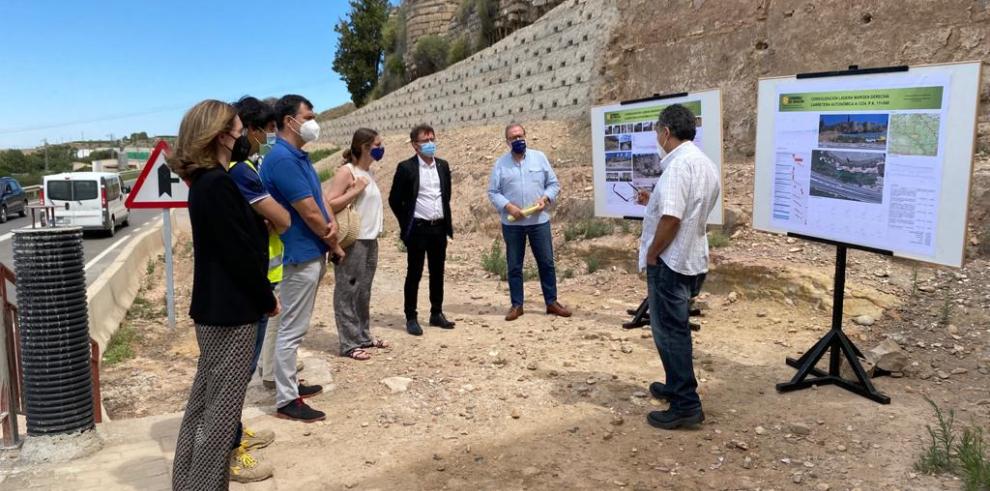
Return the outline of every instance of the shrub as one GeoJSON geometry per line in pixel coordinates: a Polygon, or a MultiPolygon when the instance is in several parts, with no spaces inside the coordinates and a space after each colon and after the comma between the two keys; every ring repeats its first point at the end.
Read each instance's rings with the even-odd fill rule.
{"type": "Polygon", "coordinates": [[[488,251],[483,251],[481,258],[481,266],[486,271],[497,275],[502,280],[507,280],[507,263],[500,240],[494,240],[488,251]]]}
{"type": "Polygon", "coordinates": [[[465,37],[459,37],[451,43],[447,54],[447,58],[446,62],[447,66],[453,65],[467,58],[473,54],[470,43],[465,37]]]}
{"type": "Polygon", "coordinates": [[[727,246],[729,244],[730,238],[721,231],[713,231],[708,233],[708,239],[710,248],[719,248],[727,246]]]}
{"type": "Polygon", "coordinates": [[[322,148],[309,152],[309,156],[312,163],[316,163],[332,155],[340,150],[339,148],[322,148]]]}
{"type": "Polygon", "coordinates": [[[614,223],[605,220],[592,218],[587,218],[576,222],[572,222],[566,227],[564,232],[565,240],[569,241],[581,239],[592,239],[610,234],[614,231],[614,223]]]}
{"type": "Polygon", "coordinates": [[[138,333],[133,327],[126,323],[122,323],[117,331],[113,334],[103,355],[103,360],[106,365],[113,365],[132,358],[135,356],[133,344],[134,345],[138,338],[138,333]]]}
{"type": "Polygon", "coordinates": [[[990,459],[987,454],[987,448],[983,429],[975,425],[963,428],[961,438],[957,439],[955,428],[954,411],[950,409],[947,415],[930,399],[924,398],[932,407],[935,413],[937,424],[935,428],[926,425],[930,440],[924,452],[914,466],[915,470],[928,474],[953,473],[963,480],[963,488],[967,491],[990,491],[990,459]]]}
{"type": "Polygon", "coordinates": [[[447,65],[449,47],[449,43],[445,38],[434,35],[429,35],[421,38],[417,41],[413,51],[413,59],[415,63],[417,76],[424,76],[435,73],[444,69],[447,65]]]}
{"type": "Polygon", "coordinates": [[[602,265],[602,261],[600,257],[596,254],[592,253],[584,257],[584,261],[586,265],[588,274],[591,274],[595,272],[600,269],[602,265]]]}

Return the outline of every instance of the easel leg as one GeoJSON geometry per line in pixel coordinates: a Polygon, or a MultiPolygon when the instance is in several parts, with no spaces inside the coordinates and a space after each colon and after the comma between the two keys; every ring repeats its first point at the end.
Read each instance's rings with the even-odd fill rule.
{"type": "Polygon", "coordinates": [[[890,398],[877,391],[859,360],[862,355],[860,351],[842,331],[842,315],[844,292],[846,257],[846,247],[839,245],[837,250],[832,323],[831,330],[808,351],[796,360],[788,357],[787,364],[799,370],[789,382],[777,384],[776,389],[780,392],[787,392],[822,385],[835,385],[882,404],[890,404],[890,398]],[[856,377],[855,381],[841,378],[841,366],[842,358],[846,359],[856,377]],[[815,367],[828,350],[829,352],[829,366],[827,374],[815,367]]]}

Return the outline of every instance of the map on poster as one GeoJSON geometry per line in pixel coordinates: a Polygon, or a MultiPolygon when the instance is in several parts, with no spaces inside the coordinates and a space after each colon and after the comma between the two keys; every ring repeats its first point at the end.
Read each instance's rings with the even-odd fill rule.
{"type": "Polygon", "coordinates": [[[768,210],[763,216],[754,216],[754,225],[765,230],[784,231],[894,252],[900,255],[938,262],[938,245],[959,244],[964,240],[965,226],[954,238],[947,229],[939,230],[940,220],[947,213],[960,214],[965,222],[965,200],[954,199],[952,195],[968,196],[973,140],[973,125],[964,116],[975,116],[975,93],[957,93],[953,80],[962,76],[951,69],[911,71],[878,75],[761,81],[757,158],[757,190],[754,194],[754,210],[768,210]],[[965,158],[949,160],[949,152],[963,151],[965,158]],[[954,184],[946,188],[947,177],[954,184]],[[955,103],[970,100],[972,105],[955,103]]]}
{"type": "MultiPolygon", "coordinates": [[[[682,104],[696,116],[696,135],[693,142],[712,159],[721,171],[721,97],[718,89],[684,96],[634,103],[594,107],[591,112],[593,144],[595,215],[602,217],[642,217],[646,208],[636,203],[637,192],[644,189],[651,191],[662,174],[661,161],[655,126],[661,110],[673,104],[682,104]]],[[[709,219],[709,223],[722,224],[721,200],[709,219]]]]}

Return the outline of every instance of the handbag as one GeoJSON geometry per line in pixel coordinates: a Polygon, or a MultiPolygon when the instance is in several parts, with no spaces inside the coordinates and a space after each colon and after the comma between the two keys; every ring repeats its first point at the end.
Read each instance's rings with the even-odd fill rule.
{"type": "MultiPolygon", "coordinates": [[[[338,225],[338,243],[342,249],[346,249],[356,241],[360,232],[361,224],[361,219],[359,214],[353,208],[353,202],[347,205],[342,209],[334,214],[335,219],[338,225]]],[[[356,177],[354,177],[353,168],[351,171],[356,183],[356,177]]]]}

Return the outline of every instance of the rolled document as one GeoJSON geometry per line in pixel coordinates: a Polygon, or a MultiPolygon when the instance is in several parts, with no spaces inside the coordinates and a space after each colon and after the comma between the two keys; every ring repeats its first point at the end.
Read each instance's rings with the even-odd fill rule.
{"type": "MultiPolygon", "coordinates": [[[[521,211],[522,214],[527,217],[540,210],[540,206],[538,205],[533,205],[529,207],[522,210],[521,211]]],[[[513,215],[509,215],[507,218],[509,222],[513,222],[517,220],[513,215]]]]}

